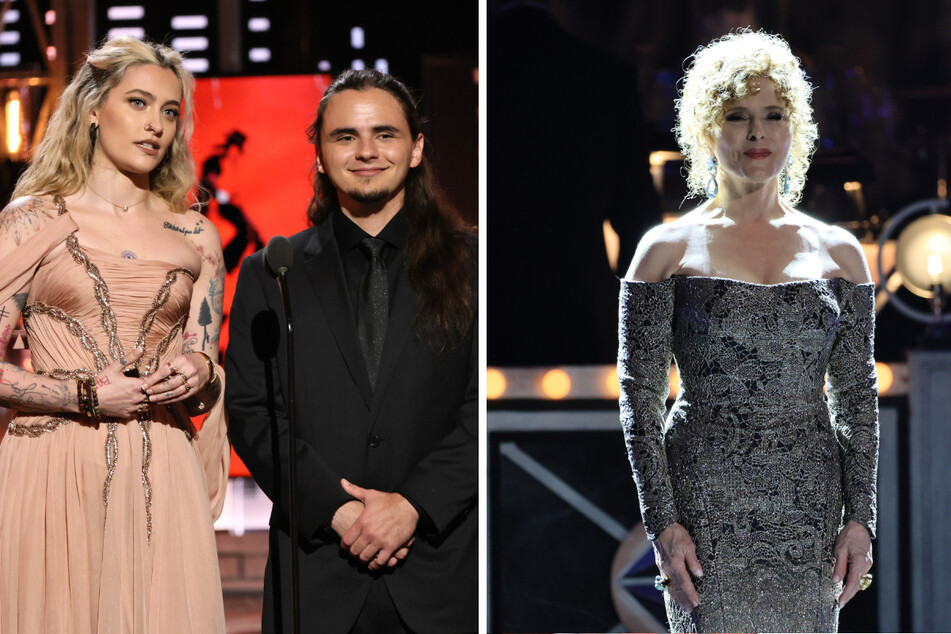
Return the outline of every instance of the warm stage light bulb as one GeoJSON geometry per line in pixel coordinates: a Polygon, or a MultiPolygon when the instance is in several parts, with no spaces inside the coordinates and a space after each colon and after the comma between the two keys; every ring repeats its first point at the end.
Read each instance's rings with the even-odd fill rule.
{"type": "Polygon", "coordinates": [[[901,231],[897,242],[896,267],[902,277],[903,283],[910,291],[922,297],[931,298],[934,294],[934,286],[941,286],[946,293],[951,293],[951,268],[945,264],[951,262],[951,217],[941,214],[930,214],[913,221],[901,231]]]}

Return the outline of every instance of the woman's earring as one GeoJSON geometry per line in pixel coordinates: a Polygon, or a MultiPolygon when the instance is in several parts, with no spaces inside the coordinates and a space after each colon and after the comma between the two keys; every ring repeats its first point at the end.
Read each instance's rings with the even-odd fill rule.
{"type": "Polygon", "coordinates": [[[710,174],[710,177],[706,185],[705,192],[708,198],[715,198],[718,193],[718,183],[716,178],[717,174],[717,162],[715,158],[711,156],[708,161],[708,170],[710,174]]]}
{"type": "Polygon", "coordinates": [[[98,135],[98,125],[95,121],[90,124],[89,130],[90,140],[93,145],[96,143],[98,135]]]}
{"type": "Polygon", "coordinates": [[[791,181],[789,174],[789,170],[793,163],[791,154],[788,158],[786,167],[783,171],[784,176],[783,193],[784,196],[789,194],[790,189],[791,181]]]}

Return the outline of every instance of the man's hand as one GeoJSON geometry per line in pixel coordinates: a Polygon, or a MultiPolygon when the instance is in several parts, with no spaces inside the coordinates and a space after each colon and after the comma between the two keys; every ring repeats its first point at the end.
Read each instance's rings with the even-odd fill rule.
{"type": "MultiPolygon", "coordinates": [[[[358,500],[364,507],[362,512],[343,533],[335,528],[342,536],[341,547],[368,564],[369,570],[377,570],[385,566],[394,566],[406,557],[413,542],[419,516],[415,508],[400,494],[362,488],[342,479],[341,484],[345,492],[358,500]]],[[[338,513],[349,503],[341,506],[334,518],[336,521],[338,513]]]]}
{"type": "Polygon", "coordinates": [[[339,507],[332,518],[331,527],[338,535],[344,535],[363,511],[364,507],[363,503],[357,500],[350,500],[339,507]]]}

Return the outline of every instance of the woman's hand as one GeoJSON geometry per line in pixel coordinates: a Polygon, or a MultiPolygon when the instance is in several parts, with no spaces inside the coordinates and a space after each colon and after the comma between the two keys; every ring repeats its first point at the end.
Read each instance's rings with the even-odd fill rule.
{"type": "Polygon", "coordinates": [[[834,550],[836,561],[833,574],[833,582],[837,583],[845,577],[846,581],[839,599],[840,608],[853,598],[859,589],[860,578],[871,569],[873,561],[870,535],[866,527],[857,522],[850,520],[844,525],[837,538],[834,550]]]}
{"type": "Polygon", "coordinates": [[[154,404],[166,404],[184,400],[193,396],[199,391],[206,386],[210,378],[208,364],[200,353],[188,353],[179,356],[153,373],[146,379],[145,388],[150,402],[154,404]]]}
{"type": "Polygon", "coordinates": [[[703,571],[696,554],[696,548],[689,534],[683,526],[675,522],[665,528],[653,543],[658,567],[663,575],[670,579],[670,584],[667,588],[672,598],[684,609],[691,613],[699,604],[699,598],[691,578],[691,574],[695,577],[703,577],[703,571]]]}
{"type": "Polygon", "coordinates": [[[136,347],[128,357],[114,362],[103,370],[95,379],[96,393],[101,415],[107,417],[124,419],[136,416],[139,405],[144,402],[145,396],[143,392],[144,384],[142,379],[138,377],[129,377],[123,374],[123,370],[142,356],[143,350],[136,347]]]}

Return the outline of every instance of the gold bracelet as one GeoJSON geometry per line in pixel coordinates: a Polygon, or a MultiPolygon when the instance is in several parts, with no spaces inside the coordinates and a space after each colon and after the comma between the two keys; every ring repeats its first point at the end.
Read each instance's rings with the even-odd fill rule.
{"type": "Polygon", "coordinates": [[[207,364],[208,368],[209,375],[209,379],[205,386],[206,387],[210,387],[214,385],[218,379],[218,377],[214,363],[208,355],[203,352],[199,351],[196,354],[200,354],[204,359],[207,364]]]}

